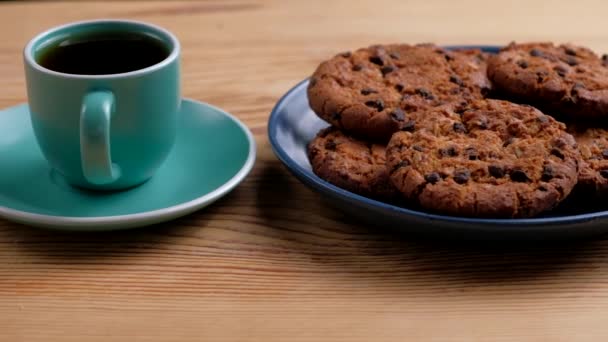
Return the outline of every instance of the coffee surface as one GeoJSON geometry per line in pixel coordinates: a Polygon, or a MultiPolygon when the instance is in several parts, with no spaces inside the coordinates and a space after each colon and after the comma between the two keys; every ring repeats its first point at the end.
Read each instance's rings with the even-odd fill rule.
{"type": "Polygon", "coordinates": [[[99,75],[123,73],[143,69],[156,64],[167,58],[170,52],[167,46],[159,38],[139,33],[105,33],[103,34],[72,36],[67,39],[57,41],[44,49],[38,56],[37,60],[39,64],[48,69],[62,73],[88,75],[99,75]]]}

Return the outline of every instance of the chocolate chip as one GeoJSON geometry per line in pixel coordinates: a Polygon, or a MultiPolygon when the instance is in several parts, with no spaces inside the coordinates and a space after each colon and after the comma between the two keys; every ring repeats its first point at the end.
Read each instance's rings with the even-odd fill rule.
{"type": "Polygon", "coordinates": [[[547,116],[545,115],[539,115],[537,118],[539,122],[544,123],[550,122],[549,121],[549,120],[547,116]]]}
{"type": "Polygon", "coordinates": [[[564,148],[562,147],[566,146],[566,142],[562,139],[560,138],[558,138],[553,141],[554,146],[556,146],[558,148],[564,148]]]}
{"type": "Polygon", "coordinates": [[[400,121],[404,121],[405,117],[405,115],[404,111],[398,108],[397,108],[390,113],[390,115],[393,120],[400,121]]]}
{"type": "Polygon", "coordinates": [[[580,83],[576,83],[572,86],[571,90],[571,94],[574,95],[576,95],[580,90],[585,88],[586,87],[582,84],[580,83]]]}
{"type": "Polygon", "coordinates": [[[488,167],[488,171],[491,176],[495,178],[500,178],[504,177],[505,173],[505,172],[504,168],[497,165],[491,165],[489,166],[488,167]]]}
{"type": "Polygon", "coordinates": [[[542,83],[547,76],[548,76],[548,72],[544,71],[540,71],[536,73],[538,83],[542,83]]]}
{"type": "Polygon", "coordinates": [[[449,62],[453,60],[454,60],[454,58],[451,54],[446,52],[444,55],[445,60],[449,62]]]}
{"type": "Polygon", "coordinates": [[[520,169],[513,169],[510,173],[510,179],[516,182],[527,182],[530,180],[524,170],[520,169]]]}
{"type": "Polygon", "coordinates": [[[608,149],[604,149],[602,152],[602,156],[606,159],[608,159],[608,149]]]}
{"type": "Polygon", "coordinates": [[[334,121],[340,121],[341,119],[341,114],[339,112],[335,112],[331,115],[331,119],[334,121]]]}
{"type": "Polygon", "coordinates": [[[506,147],[513,143],[515,140],[515,138],[514,137],[510,137],[503,143],[503,147],[506,147]]]}
{"type": "Polygon", "coordinates": [[[366,100],[365,105],[369,107],[374,108],[379,112],[381,112],[384,108],[384,102],[380,99],[378,99],[376,100],[367,101],[366,100]]]}
{"type": "Polygon", "coordinates": [[[608,54],[603,54],[601,58],[603,62],[604,61],[608,61],[608,54]]]}
{"type": "Polygon", "coordinates": [[[374,93],[378,93],[378,91],[374,89],[370,88],[365,88],[361,90],[361,94],[364,95],[368,95],[374,93]]]}
{"type": "Polygon", "coordinates": [[[434,97],[430,91],[424,88],[418,88],[416,89],[415,90],[416,94],[417,94],[423,97],[423,98],[431,100],[435,98],[434,97]]]}
{"type": "Polygon", "coordinates": [[[449,81],[456,84],[460,86],[463,86],[463,82],[459,77],[455,75],[451,75],[449,79],[449,81]]]}
{"type": "Polygon", "coordinates": [[[392,72],[397,69],[393,66],[389,66],[384,66],[380,69],[384,77],[387,74],[392,72]]]}
{"type": "Polygon", "coordinates": [[[562,66],[559,65],[555,67],[554,70],[560,77],[565,77],[567,70],[562,66]]]}
{"type": "Polygon", "coordinates": [[[417,145],[414,145],[412,148],[417,151],[419,152],[423,152],[424,150],[421,146],[417,145]]]}
{"type": "Polygon", "coordinates": [[[381,66],[385,65],[384,64],[383,60],[378,56],[373,56],[369,58],[369,61],[374,64],[381,66]]]}
{"type": "Polygon", "coordinates": [[[438,151],[441,157],[453,157],[458,155],[458,153],[455,147],[453,146],[449,146],[451,147],[439,149],[438,151]]]}
{"type": "Polygon", "coordinates": [[[393,169],[393,171],[394,173],[397,169],[409,166],[410,165],[409,161],[405,160],[403,160],[398,163],[398,165],[397,163],[393,169]]]}
{"type": "Polygon", "coordinates": [[[364,68],[363,67],[361,64],[357,64],[353,66],[352,70],[355,71],[360,71],[364,68]]]}
{"type": "Polygon", "coordinates": [[[599,172],[602,177],[604,178],[608,178],[608,170],[600,170],[600,172],[599,172]]]}
{"type": "Polygon", "coordinates": [[[553,168],[549,165],[545,165],[542,172],[541,179],[542,181],[547,182],[554,178],[554,172],[553,168]]]}
{"type": "Polygon", "coordinates": [[[324,146],[326,150],[334,151],[336,148],[337,144],[332,140],[328,140],[328,142],[327,140],[324,146]]]}
{"type": "Polygon", "coordinates": [[[475,123],[477,127],[478,128],[484,130],[488,128],[488,122],[486,117],[482,117],[475,123]]]}
{"type": "Polygon", "coordinates": [[[465,155],[467,155],[469,160],[477,160],[478,158],[478,154],[477,150],[473,147],[467,147],[464,152],[465,155]]]}
{"type": "Polygon", "coordinates": [[[527,61],[523,60],[519,60],[517,63],[517,64],[520,68],[524,69],[528,68],[528,64],[527,61]]]}
{"type": "Polygon", "coordinates": [[[432,173],[425,175],[425,181],[429,183],[434,184],[440,180],[441,179],[440,175],[436,172],[432,172],[432,173]]]}
{"type": "Polygon", "coordinates": [[[467,111],[466,105],[462,106],[461,106],[455,109],[454,110],[455,113],[461,116],[467,111]]]}
{"type": "Polygon", "coordinates": [[[346,58],[350,58],[352,54],[350,51],[345,52],[338,54],[342,57],[346,58]]]}
{"type": "Polygon", "coordinates": [[[534,57],[542,57],[544,55],[543,52],[537,49],[532,49],[529,54],[534,57]]]}
{"type": "Polygon", "coordinates": [[[451,146],[447,149],[448,155],[453,157],[458,155],[458,151],[457,150],[454,146],[451,146]]]}
{"type": "Polygon", "coordinates": [[[461,123],[457,122],[453,124],[453,130],[458,133],[466,133],[467,131],[466,127],[461,123]]]}
{"type": "Polygon", "coordinates": [[[415,121],[413,120],[409,120],[402,126],[401,130],[404,131],[409,132],[413,132],[415,129],[415,121]]]}
{"type": "Polygon", "coordinates": [[[470,175],[470,171],[467,169],[462,169],[454,171],[454,181],[459,184],[464,184],[469,181],[470,175]]]}
{"type": "Polygon", "coordinates": [[[565,47],[565,53],[568,55],[572,56],[576,56],[576,51],[574,49],[567,47],[565,47]]]}
{"type": "Polygon", "coordinates": [[[316,85],[317,81],[318,80],[314,77],[313,77],[310,79],[309,86],[314,87],[316,85]]]}
{"type": "Polygon", "coordinates": [[[389,56],[393,59],[397,59],[396,60],[400,58],[400,55],[396,52],[391,52],[390,54],[389,52],[389,56]]]}
{"type": "Polygon", "coordinates": [[[549,190],[548,189],[545,185],[539,185],[538,190],[545,192],[549,190]]]}
{"type": "Polygon", "coordinates": [[[399,92],[402,92],[404,88],[405,88],[403,84],[399,83],[395,85],[395,89],[399,92]]]}
{"type": "Polygon", "coordinates": [[[555,148],[553,148],[550,152],[550,154],[559,158],[560,159],[564,160],[565,156],[564,155],[559,149],[555,148]]]}
{"type": "Polygon", "coordinates": [[[576,58],[571,56],[570,56],[566,59],[566,63],[571,66],[575,66],[579,64],[576,58]]]}

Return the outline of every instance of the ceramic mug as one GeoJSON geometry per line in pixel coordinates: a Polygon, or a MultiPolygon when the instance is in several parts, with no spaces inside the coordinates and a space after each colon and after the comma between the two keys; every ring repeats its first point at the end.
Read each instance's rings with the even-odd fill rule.
{"type": "MultiPolygon", "coordinates": [[[[116,190],[132,187],[149,180],[166,159],[175,141],[177,117],[181,100],[180,90],[180,44],[177,38],[166,30],[150,24],[127,20],[93,20],[73,23],[53,28],[36,36],[28,43],[23,52],[29,105],[32,124],[37,141],[43,154],[51,166],[61,174],[71,185],[98,190],[116,190]],[[154,39],[166,49],[166,57],[155,64],[140,69],[117,73],[101,74],[85,74],[57,71],[41,65],[41,60],[57,42],[66,42],[104,34],[123,34],[142,35],[154,39]]],[[[119,48],[113,54],[123,53],[119,48]]],[[[98,64],[102,70],[103,64],[102,60],[98,64]]]]}

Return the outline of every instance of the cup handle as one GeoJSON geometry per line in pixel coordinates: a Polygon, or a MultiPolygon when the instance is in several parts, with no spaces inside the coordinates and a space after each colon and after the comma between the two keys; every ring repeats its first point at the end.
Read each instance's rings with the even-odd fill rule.
{"type": "Polygon", "coordinates": [[[115,110],[115,97],[113,93],[109,91],[101,90],[103,91],[93,91],[86,94],[82,102],[80,117],[80,142],[81,164],[83,173],[86,180],[90,183],[97,185],[109,184],[114,182],[120,177],[120,171],[117,165],[113,164],[111,160],[110,135],[111,117],[115,110]]]}

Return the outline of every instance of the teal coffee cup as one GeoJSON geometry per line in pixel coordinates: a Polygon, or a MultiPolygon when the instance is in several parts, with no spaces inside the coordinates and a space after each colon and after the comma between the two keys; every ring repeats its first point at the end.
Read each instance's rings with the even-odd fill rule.
{"type": "Polygon", "coordinates": [[[24,60],[29,108],[35,136],[42,152],[52,168],[62,175],[71,185],[98,190],[117,190],[136,186],[151,178],[166,159],[174,144],[180,101],[180,44],[176,37],[165,29],[145,23],[125,20],[95,20],[74,23],[50,29],[33,38],[24,49],[24,60]]]}

